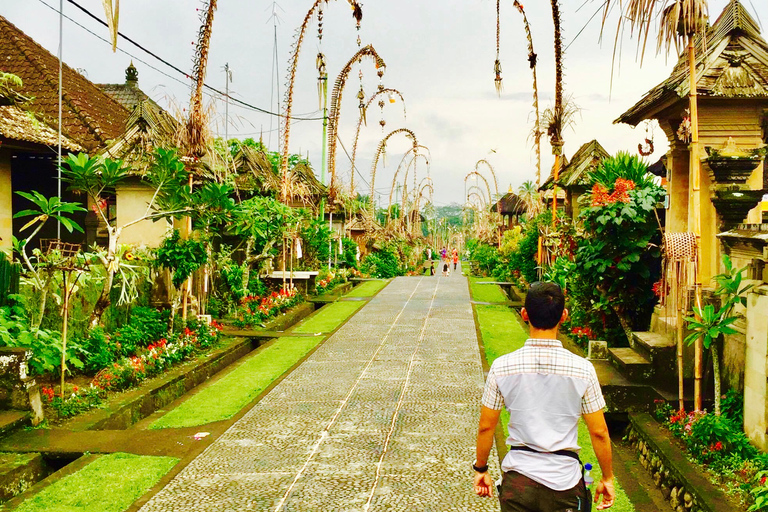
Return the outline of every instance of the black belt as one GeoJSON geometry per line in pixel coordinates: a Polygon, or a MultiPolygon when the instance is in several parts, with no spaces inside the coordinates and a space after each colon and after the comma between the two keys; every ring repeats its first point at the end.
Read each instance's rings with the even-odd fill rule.
{"type": "Polygon", "coordinates": [[[570,457],[581,463],[580,457],[576,452],[569,450],[560,450],[549,452],[544,452],[536,450],[524,445],[518,446],[510,446],[508,447],[510,451],[523,451],[535,453],[540,454],[552,454],[570,457]]]}

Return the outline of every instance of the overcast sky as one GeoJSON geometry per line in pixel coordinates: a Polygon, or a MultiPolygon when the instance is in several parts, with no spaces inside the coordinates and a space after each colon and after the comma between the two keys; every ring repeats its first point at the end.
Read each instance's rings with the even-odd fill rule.
{"type": "MultiPolygon", "coordinates": [[[[368,115],[368,127],[363,129],[358,150],[356,189],[367,192],[373,153],[382,137],[396,128],[409,127],[431,151],[431,176],[435,182],[435,204],[464,201],[464,177],[484,157],[496,168],[501,192],[535,178],[535,157],[529,137],[533,124],[532,80],[522,19],[510,0],[502,0],[501,57],[505,89],[499,99],[494,91],[495,2],[491,0],[364,0],[361,44],[372,44],[387,63],[383,84],[400,90],[406,99],[407,119],[400,103],[384,106],[385,132],[380,128],[381,111],[375,103],[368,115]]],[[[600,14],[590,22],[602,1],[564,0],[561,5],[565,43],[565,88],[581,109],[573,130],[565,131],[565,154],[569,159],[582,143],[597,139],[611,153],[624,149],[635,153],[646,135],[645,126],[614,125],[612,121],[668,76],[677,57],[647,53],[642,69],[635,55],[636,42],[626,39],[611,83],[613,32],[600,45],[600,14]]],[[[312,4],[311,0],[277,0],[277,77],[273,70],[275,43],[272,0],[218,0],[206,83],[223,90],[225,86],[224,64],[228,62],[233,74],[231,96],[275,113],[284,94],[290,49],[294,35],[312,4]]],[[[189,80],[121,39],[116,54],[104,40],[108,30],[64,0],[64,13],[97,35],[65,19],[63,60],[97,83],[121,83],[131,59],[139,70],[139,86],[157,102],[175,112],[189,104],[189,80]]],[[[120,31],[181,69],[191,70],[194,43],[200,24],[197,11],[203,3],[192,0],[133,0],[121,2],[120,31]]],[[[55,55],[58,50],[58,0],[0,0],[0,13],[55,55]]],[[[342,66],[357,52],[355,24],[346,0],[331,0],[325,10],[325,26],[322,50],[327,56],[330,88],[342,66]]],[[[538,79],[541,110],[551,105],[554,87],[553,26],[549,1],[533,0],[525,4],[538,58],[538,79]]],[[[316,23],[312,23],[303,44],[294,97],[294,116],[319,117],[315,59],[319,47],[316,23]]],[[[272,150],[278,150],[278,118],[234,105],[230,105],[229,137],[262,137],[272,150]]],[[[292,123],[290,150],[308,155],[319,175],[321,156],[322,122],[302,121],[292,123]]],[[[358,117],[357,94],[360,84],[356,65],[345,88],[339,136],[350,153],[358,117]]],[[[388,144],[387,167],[379,166],[375,188],[386,204],[394,172],[409,144],[401,135],[388,144]]],[[[366,97],[375,91],[378,81],[372,62],[362,62],[366,97]]],[[[657,151],[649,158],[655,161],[667,150],[666,140],[659,127],[650,129],[657,151]]],[[[224,100],[207,97],[215,102],[214,131],[224,134],[224,100]]],[[[744,1],[747,8],[764,23],[768,18],[768,3],[744,1]]],[[[348,183],[350,162],[339,146],[336,173],[348,183]]],[[[547,174],[554,160],[548,143],[542,142],[542,174],[547,174]]],[[[104,19],[100,0],[77,0],[79,4],[104,19]]],[[[728,1],[710,0],[710,16],[714,21],[728,1]]],[[[426,174],[425,165],[419,160],[419,178],[426,174]]]]}

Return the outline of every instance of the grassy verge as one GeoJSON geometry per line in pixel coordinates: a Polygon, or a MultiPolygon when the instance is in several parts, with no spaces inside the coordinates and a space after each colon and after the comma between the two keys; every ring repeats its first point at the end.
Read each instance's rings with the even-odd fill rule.
{"type": "MultiPolygon", "coordinates": [[[[527,337],[527,333],[518,321],[514,312],[506,306],[497,306],[475,305],[476,310],[487,361],[491,365],[496,358],[522,347],[527,337]]],[[[583,462],[590,462],[594,465],[593,476],[598,482],[601,474],[586,426],[581,420],[578,427],[578,442],[582,449],[580,455],[583,462]]],[[[616,512],[634,512],[634,507],[621,486],[620,482],[616,481],[616,501],[610,510],[616,512]]],[[[504,432],[506,433],[509,420],[509,413],[503,409],[501,417],[504,432]]],[[[494,285],[480,285],[480,288],[486,287],[499,289],[494,285]]],[[[474,286],[472,292],[473,299],[485,301],[476,297],[474,286]]]]}
{"type": "Polygon", "coordinates": [[[122,512],[151,488],[179,461],[175,458],[164,457],[140,456],[122,453],[102,456],[79,471],[52,484],[21,504],[16,510],[20,512],[122,512]]]}
{"type": "Polygon", "coordinates": [[[275,380],[282,375],[321,342],[323,338],[319,337],[283,337],[257,352],[234,370],[211,385],[205,388],[154,422],[150,427],[154,429],[196,426],[231,418],[254,399],[275,380]]]}
{"type": "Polygon", "coordinates": [[[352,315],[366,303],[359,301],[340,301],[324,306],[320,311],[304,320],[296,327],[291,331],[295,333],[325,333],[333,331],[343,322],[352,315]]]}
{"type": "Polygon", "coordinates": [[[509,299],[504,293],[498,285],[486,284],[479,284],[480,282],[484,282],[492,281],[492,278],[469,277],[471,292],[473,300],[480,302],[507,302],[509,299]]]}
{"type": "Polygon", "coordinates": [[[372,296],[387,285],[390,282],[386,280],[378,280],[374,281],[366,281],[361,284],[357,286],[350,292],[345,295],[345,297],[368,297],[372,296]]]}

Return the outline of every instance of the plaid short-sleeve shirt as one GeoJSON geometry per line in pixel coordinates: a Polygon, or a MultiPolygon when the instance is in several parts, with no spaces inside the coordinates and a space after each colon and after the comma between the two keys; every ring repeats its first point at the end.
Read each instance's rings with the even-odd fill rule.
{"type": "MultiPolygon", "coordinates": [[[[482,405],[497,410],[506,407],[510,414],[507,444],[511,446],[523,445],[541,452],[568,450],[578,452],[577,427],[580,415],[598,412],[606,406],[594,368],[589,361],[566,350],[558,340],[546,339],[528,339],[523,348],[497,359],[490,369],[483,394],[482,405]]],[[[555,490],[567,490],[576,485],[581,477],[579,463],[569,457],[543,453],[539,454],[526,451],[509,451],[502,464],[503,471],[516,471],[555,490]]]]}

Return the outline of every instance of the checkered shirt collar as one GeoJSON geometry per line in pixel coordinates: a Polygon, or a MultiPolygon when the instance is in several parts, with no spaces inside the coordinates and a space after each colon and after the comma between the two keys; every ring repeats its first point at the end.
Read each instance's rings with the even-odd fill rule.
{"type": "Polygon", "coordinates": [[[525,341],[525,346],[530,347],[550,347],[563,348],[562,344],[559,340],[555,339],[546,339],[530,338],[525,341]]]}

